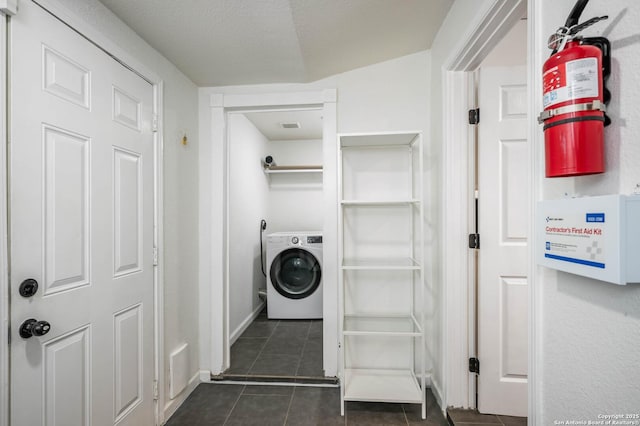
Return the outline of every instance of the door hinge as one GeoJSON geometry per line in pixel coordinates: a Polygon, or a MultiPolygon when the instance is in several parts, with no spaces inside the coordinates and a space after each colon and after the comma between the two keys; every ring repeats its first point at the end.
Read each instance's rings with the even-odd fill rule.
{"type": "Polygon", "coordinates": [[[153,397],[156,402],[159,398],[158,380],[157,382],[157,380],[154,380],[153,385],[153,397]]]}
{"type": "Polygon", "coordinates": [[[157,247],[153,247],[153,266],[157,266],[158,264],[158,251],[157,247]]]}
{"type": "Polygon", "coordinates": [[[479,124],[480,120],[480,111],[479,107],[474,109],[470,109],[468,112],[468,116],[469,124],[474,125],[479,124]]]}
{"type": "Polygon", "coordinates": [[[476,233],[471,233],[473,234],[469,234],[469,239],[468,237],[469,244],[469,248],[472,249],[479,249],[480,247],[480,234],[476,233]]]}
{"type": "Polygon", "coordinates": [[[478,359],[474,357],[470,358],[469,359],[469,372],[479,374],[480,364],[478,359]]]}
{"type": "Polygon", "coordinates": [[[157,132],[158,130],[158,116],[157,114],[153,114],[152,121],[152,130],[153,132],[157,132]]]}

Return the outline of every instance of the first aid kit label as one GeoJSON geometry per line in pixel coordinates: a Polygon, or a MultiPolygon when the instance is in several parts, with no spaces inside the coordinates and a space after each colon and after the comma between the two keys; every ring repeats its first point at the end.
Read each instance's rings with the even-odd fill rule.
{"type": "Polygon", "coordinates": [[[545,217],[545,258],[569,263],[578,264],[590,267],[604,269],[606,265],[606,252],[605,241],[607,229],[605,212],[589,212],[585,214],[570,214],[559,217],[545,217]]]}

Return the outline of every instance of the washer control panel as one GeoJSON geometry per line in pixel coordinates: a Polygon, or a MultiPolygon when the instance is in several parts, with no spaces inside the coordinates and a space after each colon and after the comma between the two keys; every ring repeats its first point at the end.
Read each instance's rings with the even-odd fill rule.
{"type": "Polygon", "coordinates": [[[305,235],[301,236],[290,236],[288,239],[288,245],[302,246],[306,245],[317,244],[322,244],[323,240],[322,235],[305,235]]]}

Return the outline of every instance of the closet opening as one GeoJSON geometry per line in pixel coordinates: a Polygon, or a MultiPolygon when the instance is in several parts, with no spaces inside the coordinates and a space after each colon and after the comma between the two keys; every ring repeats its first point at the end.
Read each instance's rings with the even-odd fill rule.
{"type": "Polygon", "coordinates": [[[336,378],[326,378],[323,366],[323,248],[324,207],[323,186],[323,110],[319,107],[227,111],[227,296],[229,365],[219,378],[227,380],[286,382],[334,383],[336,378]]]}

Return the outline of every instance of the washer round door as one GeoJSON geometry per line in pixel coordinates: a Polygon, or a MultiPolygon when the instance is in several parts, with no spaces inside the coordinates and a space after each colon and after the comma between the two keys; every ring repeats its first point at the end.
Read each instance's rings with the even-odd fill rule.
{"type": "Polygon", "coordinates": [[[275,289],[282,295],[291,299],[301,299],[309,296],[314,293],[319,286],[321,281],[321,267],[319,262],[315,256],[308,251],[298,248],[290,248],[279,253],[274,259],[270,268],[270,274],[271,282],[275,289]]]}

